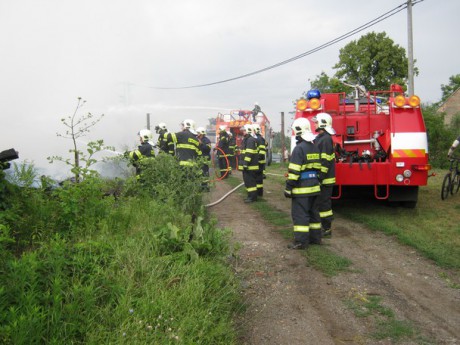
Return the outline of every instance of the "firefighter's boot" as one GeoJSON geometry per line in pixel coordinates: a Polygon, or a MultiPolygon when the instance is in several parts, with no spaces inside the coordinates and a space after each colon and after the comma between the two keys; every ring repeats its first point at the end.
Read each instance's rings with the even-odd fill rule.
{"type": "Polygon", "coordinates": [[[287,245],[288,249],[301,250],[305,249],[309,246],[305,243],[303,243],[294,241],[294,242],[287,245]]]}
{"type": "Polygon", "coordinates": [[[322,232],[322,236],[323,238],[325,237],[329,237],[329,239],[332,235],[332,233],[331,229],[323,229],[322,232]]]}
{"type": "Polygon", "coordinates": [[[312,244],[320,245],[321,243],[321,241],[322,233],[320,229],[311,229],[309,235],[309,243],[312,244]]]}

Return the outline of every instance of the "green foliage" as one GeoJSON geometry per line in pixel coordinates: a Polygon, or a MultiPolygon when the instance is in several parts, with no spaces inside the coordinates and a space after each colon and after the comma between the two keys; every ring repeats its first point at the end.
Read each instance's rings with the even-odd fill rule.
{"type": "Polygon", "coordinates": [[[442,94],[441,102],[443,102],[454,92],[459,88],[460,88],[460,74],[455,74],[457,75],[452,75],[449,79],[449,83],[446,85],[442,84],[441,86],[442,94]]]}
{"type": "MultiPolygon", "coordinates": [[[[336,77],[329,77],[323,70],[320,75],[317,75],[315,80],[311,81],[311,89],[317,89],[324,93],[332,93],[351,92],[352,90],[351,88],[346,86],[336,77]]],[[[303,93],[305,97],[308,91],[303,93]]]]}
{"type": "Polygon", "coordinates": [[[137,181],[131,180],[128,189],[128,194],[142,195],[151,197],[166,203],[171,204],[178,205],[182,211],[188,214],[198,214],[201,206],[203,176],[199,160],[195,166],[180,166],[176,158],[170,155],[164,154],[160,154],[152,159],[145,159],[141,161],[141,175],[137,181]]]}
{"type": "MultiPolygon", "coordinates": [[[[272,151],[275,153],[282,153],[282,139],[281,132],[275,132],[274,135],[272,142],[272,151]]],[[[284,138],[285,140],[284,145],[287,150],[290,151],[290,136],[285,135],[284,138]]]]}
{"type": "MultiPolygon", "coordinates": [[[[379,33],[371,32],[361,37],[359,40],[350,42],[340,50],[339,61],[333,68],[337,69],[335,76],[340,79],[343,78],[352,83],[356,83],[362,85],[368,90],[387,90],[392,83],[405,85],[408,73],[408,62],[404,48],[395,44],[391,38],[387,37],[385,32],[379,33]]],[[[414,72],[417,76],[417,71],[414,72]]]]}
{"type": "Polygon", "coordinates": [[[429,148],[429,155],[430,163],[435,167],[446,168],[448,164],[447,156],[447,152],[453,141],[454,137],[454,132],[444,125],[444,120],[445,114],[441,113],[437,113],[437,105],[423,105],[423,114],[427,132],[429,148]]]}
{"type": "Polygon", "coordinates": [[[32,165],[16,166],[11,179],[17,185],[8,192],[8,203],[0,216],[0,344],[48,343],[53,344],[96,344],[105,343],[136,344],[155,343],[232,344],[237,342],[232,323],[233,315],[239,307],[237,285],[225,261],[229,251],[229,232],[216,228],[216,221],[207,219],[201,200],[201,171],[198,167],[189,169],[180,168],[175,158],[162,154],[154,160],[146,161],[140,179],[105,181],[90,173],[79,183],[65,182],[59,186],[46,176],[40,178],[41,186],[36,186],[37,174],[32,165]]]}

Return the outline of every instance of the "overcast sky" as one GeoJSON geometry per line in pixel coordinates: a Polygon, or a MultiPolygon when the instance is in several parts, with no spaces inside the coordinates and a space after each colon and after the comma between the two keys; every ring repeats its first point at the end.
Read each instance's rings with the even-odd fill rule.
{"type": "MultiPolygon", "coordinates": [[[[207,124],[207,118],[230,109],[252,109],[256,101],[272,121],[275,131],[280,130],[280,112],[286,112],[286,122],[291,123],[288,114],[293,109],[292,101],[309,88],[309,81],[324,71],[330,75],[334,73],[332,67],[338,60],[339,48],[369,32],[385,32],[397,44],[407,49],[407,14],[405,10],[345,40],[296,61],[254,76],[208,87],[173,90],[159,90],[151,87],[179,87],[210,83],[235,77],[278,63],[326,43],[362,25],[405,2],[405,0],[356,0],[352,1],[334,0],[315,1],[307,0],[123,0],[0,0],[0,135],[1,151],[14,147],[22,158],[40,167],[49,167],[46,156],[66,153],[70,146],[70,141],[57,137],[56,132],[65,132],[60,119],[73,114],[78,96],[88,101],[80,113],[106,114],[84,140],[102,139],[119,150],[137,145],[136,133],[146,126],[146,113],[150,113],[152,126],[159,122],[165,122],[171,131],[178,131],[180,122],[187,118],[194,119],[199,127],[207,124]]],[[[414,58],[420,73],[415,79],[415,92],[425,102],[437,102],[441,96],[440,84],[447,84],[450,76],[460,73],[459,60],[458,17],[460,10],[460,0],[424,0],[413,7],[414,58]]]]}

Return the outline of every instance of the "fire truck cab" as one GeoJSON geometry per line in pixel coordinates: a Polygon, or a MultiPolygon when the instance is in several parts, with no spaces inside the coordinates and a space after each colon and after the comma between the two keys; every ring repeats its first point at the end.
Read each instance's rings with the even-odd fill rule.
{"type": "MultiPolygon", "coordinates": [[[[336,161],[336,184],[332,199],[338,199],[355,189],[349,187],[368,187],[376,199],[382,199],[411,208],[416,207],[419,186],[427,185],[428,172],[431,168],[428,162],[428,145],[425,125],[420,106],[419,96],[406,97],[401,86],[393,84],[388,91],[376,91],[366,92],[361,86],[353,85],[354,92],[351,100],[345,93],[329,93],[321,94],[319,90],[310,90],[305,98],[297,101],[295,118],[303,117],[309,119],[313,130],[316,125],[310,120],[317,114],[323,112],[330,114],[333,120],[332,125],[337,134],[332,136],[335,147],[336,161]]],[[[296,138],[292,138],[294,146],[296,138]]]]}

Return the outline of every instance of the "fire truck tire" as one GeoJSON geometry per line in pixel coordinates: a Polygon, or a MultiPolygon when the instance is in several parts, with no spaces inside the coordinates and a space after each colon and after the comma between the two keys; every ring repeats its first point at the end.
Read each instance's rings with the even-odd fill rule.
{"type": "Polygon", "coordinates": [[[418,200],[418,190],[419,190],[418,186],[407,186],[403,187],[395,186],[390,186],[390,194],[388,200],[391,204],[396,205],[398,204],[406,208],[415,208],[418,200]]]}

